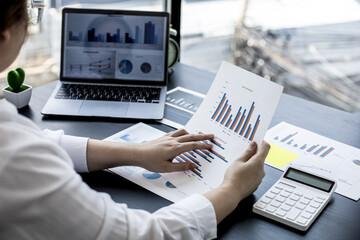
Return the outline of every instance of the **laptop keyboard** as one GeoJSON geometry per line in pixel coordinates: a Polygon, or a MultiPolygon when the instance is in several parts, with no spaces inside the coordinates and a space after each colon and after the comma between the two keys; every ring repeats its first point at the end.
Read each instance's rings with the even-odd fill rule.
{"type": "Polygon", "coordinates": [[[160,95],[161,88],[153,87],[139,87],[117,86],[86,85],[82,84],[62,84],[55,97],[57,99],[66,99],[89,100],[94,100],[113,101],[126,102],[159,103],[160,95]]]}

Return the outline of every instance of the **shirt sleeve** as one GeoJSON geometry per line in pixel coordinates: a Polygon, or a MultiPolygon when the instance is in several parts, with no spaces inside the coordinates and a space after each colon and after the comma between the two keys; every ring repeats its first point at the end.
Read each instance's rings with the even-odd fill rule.
{"type": "Polygon", "coordinates": [[[88,138],[83,137],[79,137],[67,135],[64,134],[64,131],[60,130],[56,131],[48,130],[50,129],[46,129],[42,132],[47,138],[60,145],[69,155],[74,165],[74,169],[78,172],[88,172],[86,153],[87,148],[88,138]]]}
{"type": "Polygon", "coordinates": [[[143,210],[130,209],[124,204],[115,203],[108,194],[97,192],[89,188],[67,162],[68,155],[52,142],[19,132],[16,138],[21,139],[21,144],[15,145],[11,154],[4,155],[9,159],[0,176],[0,215],[7,216],[6,221],[0,221],[0,228],[4,230],[0,234],[0,239],[111,239],[211,239],[216,237],[216,219],[214,210],[210,202],[201,195],[195,195],[176,203],[160,209],[154,213],[150,213],[143,210]]]}
{"type": "Polygon", "coordinates": [[[195,194],[187,198],[169,206],[162,208],[154,213],[153,214],[140,210],[128,210],[127,218],[129,227],[129,239],[208,239],[212,239],[216,238],[217,230],[216,215],[213,207],[210,201],[202,195],[198,194],[195,194]],[[140,229],[135,226],[142,225],[140,229]]]}

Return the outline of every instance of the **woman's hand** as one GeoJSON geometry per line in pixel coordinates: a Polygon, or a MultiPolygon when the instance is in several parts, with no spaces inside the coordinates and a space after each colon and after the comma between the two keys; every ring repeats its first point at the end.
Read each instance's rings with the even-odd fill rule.
{"type": "Polygon", "coordinates": [[[211,140],[214,136],[211,134],[189,134],[186,130],[182,129],[165,134],[163,137],[144,143],[125,143],[111,142],[89,139],[87,147],[87,163],[89,171],[93,171],[120,166],[140,166],[150,171],[159,172],[186,171],[194,168],[197,166],[192,163],[172,163],[173,158],[182,153],[196,149],[210,149],[212,144],[207,144],[199,141],[206,140],[211,140]]]}
{"type": "Polygon", "coordinates": [[[242,155],[232,163],[230,167],[226,170],[223,182],[221,187],[229,188],[230,190],[240,201],[255,191],[260,184],[262,180],[265,175],[264,166],[264,162],[270,148],[270,146],[267,142],[263,142],[258,152],[257,151],[257,146],[255,142],[251,142],[248,148],[242,155]]]}
{"type": "Polygon", "coordinates": [[[264,162],[270,148],[270,144],[263,142],[258,152],[256,142],[252,142],[246,151],[229,166],[225,173],[224,179],[221,185],[217,188],[204,194],[213,204],[216,214],[217,221],[218,223],[234,210],[240,201],[256,190],[265,175],[264,168],[264,162]]]}
{"type": "Polygon", "coordinates": [[[185,129],[181,129],[176,131],[168,133],[162,137],[145,143],[141,144],[137,150],[136,155],[137,156],[134,160],[137,166],[140,166],[150,171],[159,172],[187,171],[196,167],[195,163],[172,163],[173,158],[184,152],[187,152],[196,149],[210,149],[212,145],[200,141],[213,139],[214,135],[212,134],[189,134],[185,129]]]}

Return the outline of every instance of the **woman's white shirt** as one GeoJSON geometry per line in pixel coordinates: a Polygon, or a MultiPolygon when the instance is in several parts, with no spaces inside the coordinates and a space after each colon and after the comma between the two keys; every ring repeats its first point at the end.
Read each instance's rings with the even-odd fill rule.
{"type": "Polygon", "coordinates": [[[130,209],[124,204],[115,203],[108,194],[97,192],[89,188],[75,171],[87,172],[86,155],[87,138],[77,137],[65,135],[63,131],[39,130],[37,126],[28,119],[18,114],[15,108],[4,100],[0,100],[0,239],[211,239],[216,237],[216,218],[213,206],[204,196],[196,194],[176,203],[160,209],[152,214],[146,211],[130,209]]]}

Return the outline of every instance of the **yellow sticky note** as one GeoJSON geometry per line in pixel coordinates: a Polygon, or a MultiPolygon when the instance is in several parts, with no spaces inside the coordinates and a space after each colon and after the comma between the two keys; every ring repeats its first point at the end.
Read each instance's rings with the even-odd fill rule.
{"type": "Polygon", "coordinates": [[[288,151],[282,148],[270,143],[271,147],[271,148],[265,161],[279,168],[285,165],[298,158],[299,158],[299,156],[288,151]]]}

